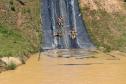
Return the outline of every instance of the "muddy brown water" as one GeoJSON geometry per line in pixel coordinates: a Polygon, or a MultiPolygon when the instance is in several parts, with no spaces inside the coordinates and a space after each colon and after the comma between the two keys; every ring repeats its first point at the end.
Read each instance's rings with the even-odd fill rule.
{"type": "Polygon", "coordinates": [[[122,56],[117,56],[117,58],[114,58],[110,56],[102,54],[102,53],[93,55],[97,58],[90,58],[76,59],[76,57],[65,58],[57,57],[49,57],[42,53],[41,56],[41,58],[38,62],[38,54],[33,55],[27,62],[26,64],[19,67],[16,70],[12,71],[2,72],[4,73],[0,74],[0,84],[126,84],[126,57],[122,56]]]}

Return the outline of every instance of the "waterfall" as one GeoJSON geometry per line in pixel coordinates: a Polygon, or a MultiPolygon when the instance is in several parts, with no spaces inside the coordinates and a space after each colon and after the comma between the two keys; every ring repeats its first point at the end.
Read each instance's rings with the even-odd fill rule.
{"type": "Polygon", "coordinates": [[[43,49],[48,49],[63,48],[61,49],[75,48],[74,46],[79,46],[77,47],[76,48],[90,48],[94,47],[87,32],[86,27],[84,23],[80,14],[78,2],[78,0],[42,0],[42,6],[41,4],[42,9],[41,13],[43,25],[42,27],[43,29],[43,49]],[[72,40],[70,36],[70,32],[72,28],[73,26],[77,32],[77,36],[75,40],[72,40]],[[57,18],[61,16],[62,16],[64,21],[63,26],[64,27],[59,28],[57,25],[57,18]],[[59,30],[63,31],[62,32],[62,36],[60,37],[55,37],[54,34],[59,30]]]}

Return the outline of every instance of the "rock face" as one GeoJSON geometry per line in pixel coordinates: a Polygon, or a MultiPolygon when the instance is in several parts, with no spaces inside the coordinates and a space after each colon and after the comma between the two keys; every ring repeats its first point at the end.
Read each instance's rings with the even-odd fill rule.
{"type": "Polygon", "coordinates": [[[6,63],[1,60],[0,61],[0,74],[1,72],[6,70],[6,63]]]}
{"type": "Polygon", "coordinates": [[[22,64],[22,63],[19,58],[11,57],[4,57],[0,59],[2,60],[2,61],[7,64],[13,63],[17,65],[17,66],[22,64]]]}
{"type": "Polygon", "coordinates": [[[7,66],[12,63],[16,65],[17,66],[22,65],[20,64],[25,64],[26,60],[30,57],[28,56],[23,56],[21,57],[6,57],[0,58],[0,74],[2,71],[6,71],[7,70],[7,66]]]}

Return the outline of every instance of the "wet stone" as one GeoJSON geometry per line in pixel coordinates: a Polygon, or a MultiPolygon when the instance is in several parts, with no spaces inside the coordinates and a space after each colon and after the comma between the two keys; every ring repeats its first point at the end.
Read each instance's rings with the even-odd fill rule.
{"type": "Polygon", "coordinates": [[[49,50],[44,52],[44,55],[46,55],[50,57],[54,57],[67,58],[75,57],[77,59],[82,59],[90,56],[93,52],[89,51],[91,50],[81,49],[58,49],[60,50],[56,49],[58,50],[49,50]]]}

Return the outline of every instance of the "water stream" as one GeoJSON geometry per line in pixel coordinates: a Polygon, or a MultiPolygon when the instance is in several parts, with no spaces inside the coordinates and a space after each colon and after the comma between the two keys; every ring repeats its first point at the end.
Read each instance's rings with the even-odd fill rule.
{"type": "Polygon", "coordinates": [[[80,13],[79,7],[78,0],[42,0],[41,3],[41,10],[42,20],[43,28],[42,26],[43,34],[43,49],[56,49],[56,48],[60,49],[83,48],[94,48],[94,46],[91,41],[86,29],[86,27],[83,20],[82,21],[82,17],[80,13]],[[77,33],[76,39],[72,39],[70,33],[73,28],[74,28],[77,33]],[[61,27],[58,26],[58,18],[61,17],[63,18],[63,26],[61,27]],[[62,32],[61,35],[62,33],[61,37],[58,37],[54,36],[54,34],[60,32],[58,31],[62,32]]]}

